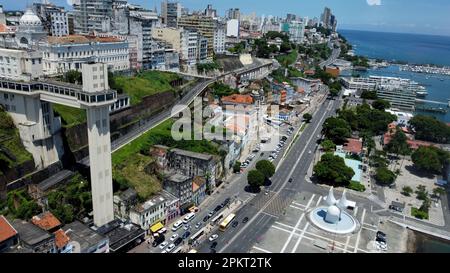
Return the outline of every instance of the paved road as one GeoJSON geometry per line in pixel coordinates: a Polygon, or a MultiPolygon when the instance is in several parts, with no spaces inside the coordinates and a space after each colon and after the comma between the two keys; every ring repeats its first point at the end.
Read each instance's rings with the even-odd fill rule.
{"type": "MultiPolygon", "coordinates": [[[[328,117],[334,115],[336,109],[339,107],[340,101],[337,100],[333,101],[326,101],[318,110],[312,122],[304,131],[298,139],[284,161],[282,162],[272,180],[272,185],[267,190],[268,194],[264,191],[248,202],[237,212],[237,219],[240,223],[237,228],[230,227],[225,233],[219,233],[217,252],[234,253],[243,253],[247,252],[284,212],[285,208],[290,204],[296,194],[301,191],[305,191],[321,195],[326,195],[327,189],[323,187],[307,182],[305,177],[309,167],[312,162],[315,150],[318,146],[316,143],[324,121],[328,117]],[[246,224],[242,224],[242,220],[245,216],[251,218],[246,224]],[[289,178],[293,178],[293,183],[288,182],[289,178]]],[[[378,205],[361,197],[349,194],[350,199],[371,210],[372,207],[379,208],[378,205]]],[[[202,245],[198,248],[199,252],[210,252],[208,243],[202,245]]]]}
{"type": "Polygon", "coordinates": [[[336,47],[335,49],[332,43],[333,50],[332,51],[332,55],[326,60],[320,63],[319,66],[322,67],[331,65],[332,63],[336,61],[339,56],[341,51],[339,46],[336,50],[336,47]]]}
{"type": "MultiPolygon", "coordinates": [[[[247,202],[238,212],[237,219],[240,223],[236,229],[231,227],[226,233],[221,233],[218,241],[217,239],[219,252],[247,252],[251,247],[258,240],[258,236],[263,235],[275,220],[283,211],[295,194],[301,190],[307,190],[313,192],[324,191],[318,187],[305,181],[305,174],[313,157],[314,151],[317,146],[316,144],[317,136],[320,132],[323,121],[334,113],[338,105],[338,101],[326,101],[318,110],[311,124],[307,127],[297,140],[286,157],[278,168],[276,173],[272,179],[272,185],[252,199],[247,202]],[[243,217],[250,217],[249,223],[241,224],[243,217]],[[287,181],[292,177],[293,183],[287,181]]],[[[201,252],[209,252],[209,244],[203,244],[198,250],[201,252]]]]}

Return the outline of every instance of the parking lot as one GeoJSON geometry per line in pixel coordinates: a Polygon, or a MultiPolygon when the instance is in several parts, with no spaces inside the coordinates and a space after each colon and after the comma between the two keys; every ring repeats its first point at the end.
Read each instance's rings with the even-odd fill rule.
{"type": "Polygon", "coordinates": [[[266,234],[262,235],[252,249],[251,252],[258,253],[327,253],[331,252],[344,253],[366,253],[370,252],[377,253],[406,251],[407,231],[403,228],[389,222],[380,221],[378,216],[364,208],[356,207],[353,211],[349,211],[359,222],[360,226],[352,234],[340,236],[325,232],[313,226],[309,220],[307,214],[309,210],[319,205],[324,203],[322,196],[304,192],[306,193],[299,193],[286,211],[283,216],[279,218],[266,234]],[[386,234],[385,239],[387,247],[384,251],[380,245],[383,243],[376,243],[377,233],[379,231],[386,234]]]}

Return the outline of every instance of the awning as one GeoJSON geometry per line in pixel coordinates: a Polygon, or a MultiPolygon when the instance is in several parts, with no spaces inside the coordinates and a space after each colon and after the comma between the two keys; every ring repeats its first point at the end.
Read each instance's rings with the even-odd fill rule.
{"type": "Polygon", "coordinates": [[[158,223],[150,227],[150,230],[154,233],[158,232],[158,231],[164,227],[162,223],[160,222],[158,222],[158,223]]]}

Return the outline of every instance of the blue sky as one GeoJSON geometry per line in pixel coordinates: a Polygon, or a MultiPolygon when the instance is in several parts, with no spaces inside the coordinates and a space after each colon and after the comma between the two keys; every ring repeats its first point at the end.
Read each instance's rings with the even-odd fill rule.
{"type": "MultiPolygon", "coordinates": [[[[443,35],[450,36],[450,0],[444,0],[180,0],[182,4],[190,9],[204,9],[209,2],[218,10],[220,14],[224,14],[225,10],[232,7],[238,7],[245,13],[255,12],[259,15],[274,15],[283,16],[287,13],[294,13],[302,16],[319,17],[325,6],[330,7],[339,20],[339,28],[395,32],[418,33],[443,35]]],[[[2,0],[1,2],[6,10],[11,9],[22,9],[27,5],[27,0],[2,0]]],[[[128,2],[142,5],[151,8],[155,6],[160,10],[160,0],[128,0],[128,2]]],[[[67,0],[50,0],[54,3],[67,6],[67,0]]],[[[34,1],[28,0],[29,4],[34,1]]]]}

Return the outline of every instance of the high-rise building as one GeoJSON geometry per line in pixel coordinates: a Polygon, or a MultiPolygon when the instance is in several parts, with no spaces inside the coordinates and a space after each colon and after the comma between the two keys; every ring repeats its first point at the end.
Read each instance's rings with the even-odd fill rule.
{"type": "Polygon", "coordinates": [[[181,16],[181,13],[182,7],[180,3],[175,1],[164,0],[161,4],[161,13],[162,23],[167,25],[169,27],[178,27],[178,21],[181,16]]]}
{"type": "Polygon", "coordinates": [[[331,9],[325,6],[324,11],[321,16],[321,23],[323,27],[328,28],[329,28],[329,24],[331,20],[331,9]]]}
{"type": "Polygon", "coordinates": [[[336,15],[333,15],[330,8],[326,7],[325,7],[324,11],[321,16],[321,26],[322,26],[327,29],[332,29],[330,30],[336,31],[337,25],[337,20],[335,16],[336,15]]]}
{"type": "Polygon", "coordinates": [[[204,12],[204,15],[209,17],[213,17],[213,18],[217,17],[217,10],[213,8],[211,4],[208,4],[207,7],[204,12]]]}
{"type": "Polygon", "coordinates": [[[49,34],[53,36],[64,36],[69,34],[69,28],[68,15],[63,7],[58,7],[48,2],[42,3],[33,3],[33,9],[34,13],[41,19],[42,24],[49,34]]]}
{"type": "Polygon", "coordinates": [[[113,16],[113,4],[114,0],[78,0],[78,3],[74,4],[74,16],[75,32],[79,34],[88,34],[94,32],[111,32],[111,20],[113,16]]]}
{"type": "Polygon", "coordinates": [[[207,52],[208,60],[212,60],[214,52],[214,42],[215,26],[215,22],[213,18],[204,16],[205,15],[192,14],[194,15],[188,15],[180,17],[178,24],[178,26],[188,29],[193,29],[199,32],[203,37],[207,39],[208,43],[207,48],[207,52]]]}
{"type": "Polygon", "coordinates": [[[215,20],[214,39],[214,52],[217,54],[221,54],[225,53],[225,48],[226,36],[227,26],[226,22],[217,19],[215,20]]]}
{"type": "Polygon", "coordinates": [[[227,29],[226,36],[228,37],[239,38],[239,20],[237,19],[231,19],[227,21],[227,29]]]}
{"type": "Polygon", "coordinates": [[[303,43],[305,29],[305,25],[304,21],[291,21],[288,25],[288,29],[287,34],[288,32],[289,39],[292,43],[299,44],[303,43]]]}
{"type": "Polygon", "coordinates": [[[233,9],[229,9],[226,14],[227,19],[235,19],[240,20],[240,12],[239,8],[231,8],[233,9]]]}
{"type": "Polygon", "coordinates": [[[6,24],[6,17],[3,11],[3,7],[4,6],[0,5],[0,24],[6,24]]]}

